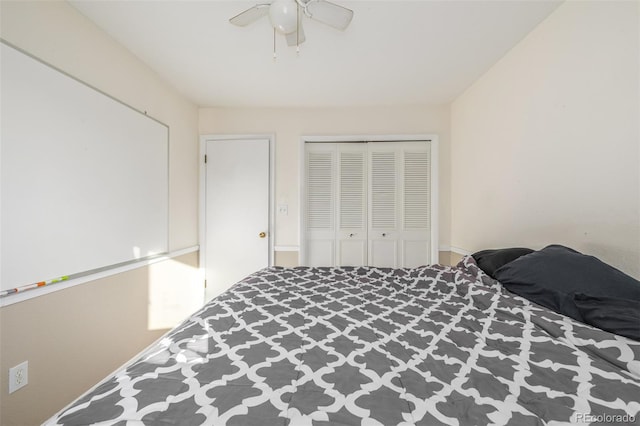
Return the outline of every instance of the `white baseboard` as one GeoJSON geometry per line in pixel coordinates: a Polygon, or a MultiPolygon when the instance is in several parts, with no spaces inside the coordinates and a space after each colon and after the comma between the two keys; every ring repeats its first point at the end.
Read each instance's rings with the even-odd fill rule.
{"type": "Polygon", "coordinates": [[[457,247],[453,246],[449,246],[449,251],[462,255],[471,255],[473,252],[457,247]]]}

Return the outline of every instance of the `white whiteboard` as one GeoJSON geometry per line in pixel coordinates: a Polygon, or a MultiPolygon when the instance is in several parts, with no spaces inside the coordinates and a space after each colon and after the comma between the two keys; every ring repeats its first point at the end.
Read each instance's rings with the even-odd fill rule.
{"type": "Polygon", "coordinates": [[[71,276],[168,252],[168,127],[75,79],[11,47],[3,42],[0,46],[0,93],[1,217],[0,232],[1,238],[0,291],[66,276],[71,276]]]}

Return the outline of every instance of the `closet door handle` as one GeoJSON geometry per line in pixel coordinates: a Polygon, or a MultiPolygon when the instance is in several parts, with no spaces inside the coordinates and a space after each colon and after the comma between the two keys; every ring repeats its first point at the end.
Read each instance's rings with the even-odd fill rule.
{"type": "Polygon", "coordinates": [[[381,235],[382,237],[386,237],[387,234],[386,233],[382,233],[381,235]]]}

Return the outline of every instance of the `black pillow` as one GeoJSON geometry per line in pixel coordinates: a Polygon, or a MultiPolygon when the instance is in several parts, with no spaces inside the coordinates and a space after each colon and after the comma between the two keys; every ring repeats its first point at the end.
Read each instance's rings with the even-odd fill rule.
{"type": "Polygon", "coordinates": [[[635,300],[596,296],[591,296],[583,294],[576,294],[574,297],[574,302],[584,322],[591,325],[610,332],[636,340],[640,341],[640,301],[635,300]]]}
{"type": "Polygon", "coordinates": [[[526,248],[507,248],[503,249],[489,249],[476,252],[472,256],[478,265],[486,274],[495,279],[494,273],[497,269],[510,262],[522,256],[533,252],[534,250],[526,248]]]}
{"type": "Polygon", "coordinates": [[[589,296],[618,298],[640,301],[640,282],[592,256],[588,256],[566,247],[558,245],[551,245],[541,250],[523,256],[499,268],[495,273],[495,278],[509,290],[536,303],[583,322],[582,316],[573,299],[574,294],[581,293],[589,296]]]}

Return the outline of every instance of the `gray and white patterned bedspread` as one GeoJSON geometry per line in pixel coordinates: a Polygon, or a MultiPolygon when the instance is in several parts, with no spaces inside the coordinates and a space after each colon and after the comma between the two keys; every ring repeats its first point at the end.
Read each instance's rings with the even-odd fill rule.
{"type": "Polygon", "coordinates": [[[586,326],[513,295],[479,270],[470,256],[456,267],[435,266],[411,269],[349,268],[268,268],[250,276],[208,304],[135,360],[51,419],[47,424],[186,425],[531,425],[579,423],[637,423],[640,416],[640,343],[586,326]]]}

